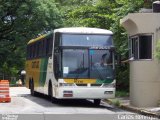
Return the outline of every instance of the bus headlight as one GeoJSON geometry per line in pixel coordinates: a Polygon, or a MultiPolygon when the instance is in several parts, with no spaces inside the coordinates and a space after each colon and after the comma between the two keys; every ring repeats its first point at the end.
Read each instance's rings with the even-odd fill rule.
{"type": "Polygon", "coordinates": [[[75,86],[75,84],[73,83],[59,83],[59,87],[71,86],[75,86]]]}
{"type": "Polygon", "coordinates": [[[116,86],[116,80],[115,80],[111,83],[103,83],[102,87],[104,87],[115,88],[116,86]]]}

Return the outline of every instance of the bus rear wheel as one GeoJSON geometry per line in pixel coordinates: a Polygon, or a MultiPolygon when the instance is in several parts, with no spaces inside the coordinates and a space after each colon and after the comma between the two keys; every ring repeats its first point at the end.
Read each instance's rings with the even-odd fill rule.
{"type": "Polygon", "coordinates": [[[48,95],[50,100],[52,101],[53,94],[52,91],[52,87],[51,83],[49,83],[48,90],[48,95]]]}
{"type": "Polygon", "coordinates": [[[34,84],[33,79],[30,83],[30,92],[33,97],[34,95],[34,84]]]}
{"type": "Polygon", "coordinates": [[[99,106],[101,101],[101,99],[94,99],[94,104],[95,106],[99,106]]]}

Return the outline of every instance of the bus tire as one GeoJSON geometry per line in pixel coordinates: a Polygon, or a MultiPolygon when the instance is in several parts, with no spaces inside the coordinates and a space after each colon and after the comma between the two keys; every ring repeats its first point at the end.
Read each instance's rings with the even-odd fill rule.
{"type": "Polygon", "coordinates": [[[49,80],[48,91],[48,95],[50,100],[52,101],[53,94],[52,89],[52,85],[50,81],[49,80]]]}
{"type": "Polygon", "coordinates": [[[59,101],[57,99],[53,97],[53,88],[51,82],[49,82],[48,93],[49,98],[52,103],[57,103],[59,101]]]}
{"type": "Polygon", "coordinates": [[[29,89],[31,89],[31,78],[29,81],[29,89]]]}
{"type": "Polygon", "coordinates": [[[33,97],[34,95],[34,84],[33,79],[30,83],[30,92],[33,97]]]}
{"type": "Polygon", "coordinates": [[[95,106],[99,106],[101,102],[101,99],[94,99],[94,104],[95,106]]]}

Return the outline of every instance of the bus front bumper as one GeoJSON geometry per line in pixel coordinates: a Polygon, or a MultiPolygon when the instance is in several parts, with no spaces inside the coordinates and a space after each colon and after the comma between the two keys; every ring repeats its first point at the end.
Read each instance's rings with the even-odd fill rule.
{"type": "Polygon", "coordinates": [[[96,88],[91,87],[93,88],[83,88],[83,87],[81,88],[77,87],[79,88],[65,87],[60,87],[57,93],[56,94],[56,98],[61,99],[105,99],[114,98],[115,96],[115,88],[97,88],[95,87],[96,88]]]}

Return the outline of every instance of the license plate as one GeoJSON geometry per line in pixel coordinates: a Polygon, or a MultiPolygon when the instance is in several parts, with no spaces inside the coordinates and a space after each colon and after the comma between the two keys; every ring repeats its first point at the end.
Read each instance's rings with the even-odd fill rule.
{"type": "Polygon", "coordinates": [[[67,83],[71,83],[82,84],[86,84],[90,83],[91,84],[96,83],[96,79],[65,79],[63,80],[67,83]]]}

